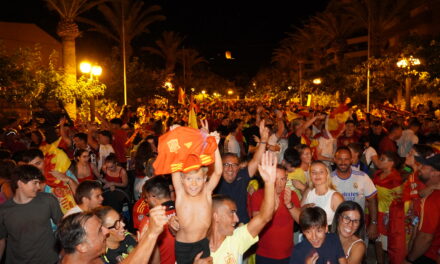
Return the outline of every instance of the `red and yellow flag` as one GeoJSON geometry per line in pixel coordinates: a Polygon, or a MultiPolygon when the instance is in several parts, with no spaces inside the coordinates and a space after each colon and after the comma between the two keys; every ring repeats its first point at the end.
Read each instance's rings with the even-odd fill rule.
{"type": "Polygon", "coordinates": [[[178,103],[182,105],[185,105],[185,98],[186,96],[184,90],[180,87],[179,86],[178,95],[178,103]]]}
{"type": "Polygon", "coordinates": [[[350,116],[350,112],[349,107],[345,104],[341,104],[335,109],[334,109],[326,119],[325,126],[328,132],[335,138],[339,135],[344,128],[345,127],[345,123],[349,117],[350,116]]]}

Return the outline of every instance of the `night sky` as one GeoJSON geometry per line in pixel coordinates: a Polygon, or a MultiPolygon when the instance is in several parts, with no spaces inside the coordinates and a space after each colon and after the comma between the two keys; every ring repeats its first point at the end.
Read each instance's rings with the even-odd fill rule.
{"type": "MultiPolygon", "coordinates": [[[[135,47],[148,45],[158,38],[163,30],[175,31],[186,37],[184,43],[185,47],[197,49],[210,63],[212,70],[226,77],[232,77],[238,75],[252,76],[262,67],[270,65],[270,59],[273,49],[277,47],[280,40],[285,37],[285,33],[293,30],[292,26],[299,26],[309,17],[317,12],[323,11],[329,0],[289,1],[278,0],[274,1],[216,0],[212,1],[172,0],[146,0],[146,4],[151,3],[162,5],[163,9],[162,13],[167,17],[166,21],[156,23],[150,28],[151,33],[137,40],[135,47]],[[224,55],[225,50],[230,50],[235,60],[225,62],[224,55]]],[[[56,37],[55,31],[56,29],[57,15],[53,12],[48,11],[43,0],[8,0],[0,2],[0,20],[3,21],[35,23],[50,34],[56,37]]],[[[98,57],[108,55],[109,48],[105,48],[108,41],[100,37],[96,37],[96,33],[85,32],[77,42],[78,49],[77,53],[79,61],[82,57],[98,57]]]]}

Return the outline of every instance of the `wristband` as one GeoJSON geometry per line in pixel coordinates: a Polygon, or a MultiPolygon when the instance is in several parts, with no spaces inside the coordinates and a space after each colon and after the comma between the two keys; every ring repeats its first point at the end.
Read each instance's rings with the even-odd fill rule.
{"type": "Polygon", "coordinates": [[[258,142],[261,144],[267,144],[267,142],[258,142]]]}

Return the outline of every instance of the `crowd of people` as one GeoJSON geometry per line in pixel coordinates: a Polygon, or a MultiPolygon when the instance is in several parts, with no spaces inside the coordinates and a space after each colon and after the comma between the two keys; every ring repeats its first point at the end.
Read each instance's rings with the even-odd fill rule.
{"type": "Polygon", "coordinates": [[[106,119],[105,113],[97,114],[98,122],[71,120],[67,115],[45,112],[35,114],[31,119],[5,118],[0,141],[0,258],[7,263],[289,263],[365,263],[367,257],[381,263],[440,263],[440,123],[437,110],[431,104],[419,106],[413,113],[387,109],[375,114],[367,114],[343,104],[338,108],[304,107],[288,104],[252,101],[220,101],[216,103],[201,104],[196,108],[199,129],[195,127],[185,106],[155,105],[134,108],[125,106],[119,116],[106,119]]]}

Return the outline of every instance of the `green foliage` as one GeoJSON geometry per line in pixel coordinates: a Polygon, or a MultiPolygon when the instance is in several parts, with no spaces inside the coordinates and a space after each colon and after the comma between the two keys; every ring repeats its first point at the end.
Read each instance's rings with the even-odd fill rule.
{"type": "Polygon", "coordinates": [[[74,98],[78,100],[87,100],[92,96],[102,95],[105,89],[105,85],[96,80],[90,80],[82,77],[78,81],[71,84],[67,81],[62,71],[55,68],[57,56],[54,52],[49,59],[49,63],[44,63],[41,56],[40,48],[37,44],[33,49],[19,49],[11,55],[8,55],[5,50],[0,50],[0,96],[9,102],[14,103],[20,103],[28,106],[31,108],[35,106],[40,106],[49,100],[58,100],[64,103],[71,102],[74,98]]]}

